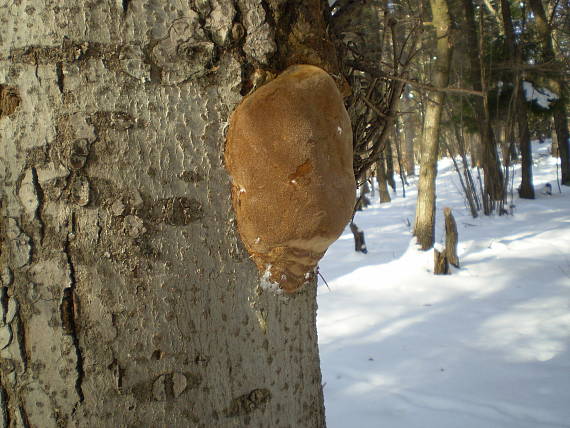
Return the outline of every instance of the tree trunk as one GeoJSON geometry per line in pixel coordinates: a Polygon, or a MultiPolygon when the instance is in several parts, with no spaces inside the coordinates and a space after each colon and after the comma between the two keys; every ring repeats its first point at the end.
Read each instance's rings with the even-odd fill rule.
{"type": "Polygon", "coordinates": [[[406,173],[407,177],[411,177],[415,176],[415,167],[414,144],[414,140],[417,133],[417,118],[415,113],[411,113],[406,116],[406,120],[404,120],[404,125],[405,147],[404,153],[406,168],[406,173]]]}
{"type": "MultiPolygon", "coordinates": [[[[423,251],[432,247],[434,243],[436,184],[440,123],[445,94],[441,91],[430,94],[427,104],[424,133],[421,143],[420,175],[418,185],[418,193],[414,234],[423,251]]],[[[451,22],[448,9],[447,0],[430,0],[437,41],[435,54],[436,58],[434,68],[433,86],[444,88],[448,85],[452,48],[450,38],[451,22]]]]}
{"type": "Polygon", "coordinates": [[[396,156],[398,168],[398,172],[402,188],[402,197],[406,198],[406,185],[408,185],[405,175],[404,166],[402,156],[402,134],[400,126],[402,126],[402,123],[400,119],[397,119],[394,128],[394,136],[396,152],[396,156]]]}
{"type": "Polygon", "coordinates": [[[559,153],[557,134],[554,118],[553,116],[551,119],[551,152],[550,150],[551,155],[557,157],[559,153]]]}
{"type": "MultiPolygon", "coordinates": [[[[473,101],[477,117],[481,119],[478,121],[481,146],[481,154],[482,166],[485,173],[484,177],[485,185],[485,192],[490,199],[499,201],[503,199],[504,195],[504,181],[497,153],[497,146],[489,115],[488,102],[487,98],[474,97],[473,101]]],[[[482,69],[479,56],[481,55],[480,46],[477,35],[474,11],[472,0],[463,0],[463,4],[465,13],[465,36],[470,53],[470,73],[473,89],[481,91],[485,83],[482,74],[482,69]]]]}
{"type": "Polygon", "coordinates": [[[434,275],[447,275],[449,272],[449,263],[447,258],[445,252],[441,252],[434,248],[434,275]]]}
{"type": "MultiPolygon", "coordinates": [[[[521,155],[521,183],[519,191],[519,197],[526,199],[534,199],[535,197],[533,181],[532,162],[532,153],[529,128],[528,127],[528,115],[526,102],[524,99],[524,94],[517,94],[516,97],[518,116],[517,114],[518,132],[518,136],[521,155]]],[[[516,90],[521,91],[520,85],[516,90]]]]}
{"type": "Polygon", "coordinates": [[[459,267],[459,261],[457,253],[458,235],[456,223],[450,207],[444,208],[445,226],[445,238],[446,242],[445,247],[445,256],[450,264],[456,267],[459,267]]]}
{"type": "MultiPolygon", "coordinates": [[[[561,162],[561,181],[563,185],[570,186],[570,146],[566,104],[563,99],[554,109],[553,113],[554,121],[554,128],[556,132],[558,146],[561,162]]],[[[530,5],[534,15],[541,41],[544,62],[547,63],[555,61],[557,56],[555,52],[552,37],[552,30],[548,22],[542,2],[539,0],[530,0],[530,5]]],[[[551,90],[563,98],[566,92],[566,81],[562,78],[549,77],[548,82],[551,90]]]]}
{"type": "Polygon", "coordinates": [[[388,187],[387,182],[387,177],[385,163],[384,155],[383,153],[377,161],[376,170],[376,176],[378,184],[379,195],[380,199],[380,203],[387,203],[391,202],[391,198],[388,187]]]}
{"type": "MultiPolygon", "coordinates": [[[[519,72],[514,72],[514,83],[515,87],[513,92],[514,102],[514,115],[518,128],[518,137],[521,154],[521,184],[519,190],[519,197],[527,199],[534,199],[534,191],[532,175],[532,153],[530,139],[530,133],[528,127],[528,118],[527,107],[522,87],[522,82],[519,72]]],[[[509,58],[513,66],[520,63],[520,49],[516,43],[510,8],[509,0],[501,0],[501,9],[506,38],[506,42],[509,58]]]]}
{"type": "Polygon", "coordinates": [[[0,407],[7,427],[321,427],[325,425],[315,319],[316,281],[295,295],[280,296],[261,288],[257,272],[236,235],[230,201],[230,183],[222,163],[224,128],[230,113],[252,85],[253,64],[279,70],[294,62],[309,62],[334,72],[334,48],[327,42],[321,2],[296,0],[263,7],[261,3],[224,0],[197,3],[192,9],[182,3],[132,2],[95,2],[84,8],[69,0],[53,3],[23,0],[0,10],[2,37],[0,41],[0,166],[2,294],[0,407]]]}
{"type": "Polygon", "coordinates": [[[386,169],[387,182],[394,192],[396,191],[396,184],[394,176],[394,168],[393,155],[392,144],[391,140],[387,140],[386,145],[385,153],[386,169]]]}

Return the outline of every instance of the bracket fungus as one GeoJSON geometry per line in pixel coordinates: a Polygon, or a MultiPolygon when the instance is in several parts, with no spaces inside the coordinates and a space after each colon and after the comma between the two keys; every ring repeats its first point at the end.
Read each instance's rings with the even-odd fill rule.
{"type": "Polygon", "coordinates": [[[232,199],[240,235],[251,257],[262,274],[267,274],[270,282],[277,284],[286,292],[293,293],[311,277],[315,268],[329,246],[339,237],[352,214],[355,201],[355,182],[352,163],[353,156],[351,123],[340,94],[331,76],[320,68],[309,65],[294,65],[244,99],[231,115],[225,151],[225,163],[232,180],[232,199]]]}

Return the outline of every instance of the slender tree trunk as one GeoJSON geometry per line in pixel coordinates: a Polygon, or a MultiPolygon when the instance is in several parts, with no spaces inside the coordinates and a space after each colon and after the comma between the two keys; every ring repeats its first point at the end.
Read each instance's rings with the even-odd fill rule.
{"type": "MultiPolygon", "coordinates": [[[[435,219],[436,181],[441,116],[445,97],[444,92],[436,92],[429,95],[427,105],[424,132],[421,143],[420,175],[418,185],[418,193],[414,234],[423,251],[432,247],[434,243],[435,219]]],[[[433,82],[434,86],[445,88],[448,84],[452,50],[450,35],[451,27],[451,21],[448,8],[447,0],[430,0],[431,7],[436,36],[436,44],[433,82]]]]}
{"type": "Polygon", "coordinates": [[[378,182],[378,187],[380,199],[380,203],[387,203],[391,202],[391,198],[388,187],[384,155],[381,155],[377,163],[376,173],[376,177],[378,182]]]}
{"type": "MultiPolygon", "coordinates": [[[[561,97],[561,102],[555,107],[553,112],[554,122],[558,145],[558,151],[560,155],[561,163],[561,183],[570,187],[570,146],[566,103],[564,98],[566,95],[566,81],[562,78],[555,78],[553,75],[548,81],[550,88],[561,97]]],[[[530,0],[530,5],[533,12],[542,44],[542,49],[544,62],[548,63],[556,60],[556,54],[553,46],[552,35],[552,31],[548,23],[543,5],[540,0],[530,0]]]]}
{"type": "Polygon", "coordinates": [[[0,10],[0,168],[1,198],[0,251],[2,291],[0,406],[5,427],[321,427],[325,425],[315,319],[316,283],[287,298],[261,289],[258,274],[236,235],[231,207],[229,179],[222,164],[224,129],[230,112],[252,85],[253,64],[279,70],[293,62],[312,62],[334,72],[334,48],[327,41],[321,1],[284,1],[278,11],[256,2],[221,0],[196,3],[194,8],[173,1],[167,8],[159,2],[94,2],[88,7],[78,7],[75,1],[42,2],[22,0],[0,10]]]}
{"type": "Polygon", "coordinates": [[[553,116],[551,119],[551,149],[551,155],[554,156],[558,156],[559,152],[558,144],[558,140],[555,122],[553,116]]]}
{"type": "Polygon", "coordinates": [[[388,139],[386,143],[385,157],[386,165],[386,170],[387,180],[390,187],[396,192],[396,184],[394,176],[394,159],[393,155],[392,142],[388,139]]]}
{"type": "MultiPolygon", "coordinates": [[[[478,121],[480,138],[482,149],[482,165],[484,172],[485,191],[490,199],[499,201],[504,198],[503,176],[497,152],[497,146],[489,115],[488,102],[486,97],[482,98],[476,97],[473,100],[477,116],[480,120],[478,121]]],[[[479,56],[481,53],[479,49],[480,45],[477,34],[474,10],[472,0],[463,0],[463,4],[465,13],[465,36],[470,53],[470,73],[473,89],[481,91],[485,82],[483,80],[481,62],[479,56]]]]}
{"type": "Polygon", "coordinates": [[[406,119],[404,122],[405,149],[404,151],[405,155],[406,173],[407,177],[411,177],[415,176],[415,165],[414,144],[414,140],[417,133],[417,118],[415,113],[407,115],[406,119]]]}
{"type": "Polygon", "coordinates": [[[394,127],[394,136],[396,152],[396,156],[398,168],[398,172],[402,188],[402,196],[406,198],[406,192],[405,188],[408,183],[407,182],[405,174],[405,168],[403,163],[402,154],[402,134],[400,126],[402,126],[401,120],[397,120],[394,127]]]}
{"type": "Polygon", "coordinates": [[[473,166],[482,167],[481,157],[482,159],[482,147],[480,138],[480,134],[476,134],[470,133],[472,134],[468,134],[467,141],[468,139],[468,149],[471,156],[473,166]]]}
{"type": "MultiPolygon", "coordinates": [[[[520,145],[521,157],[521,183],[519,191],[519,197],[526,199],[534,199],[535,197],[533,182],[532,163],[532,152],[530,138],[530,134],[528,126],[528,118],[527,105],[524,99],[524,94],[515,94],[516,97],[518,116],[517,122],[518,126],[518,137],[520,145]]],[[[522,90],[519,84],[515,90],[518,91],[522,90]]]]}
{"type": "MultiPolygon", "coordinates": [[[[528,127],[527,107],[522,87],[522,81],[519,72],[514,72],[514,81],[515,87],[513,92],[514,102],[514,119],[516,120],[518,128],[518,137],[521,154],[521,184],[519,190],[519,197],[527,199],[534,199],[534,191],[532,175],[532,155],[530,139],[530,133],[528,127]]],[[[510,60],[513,65],[520,63],[520,50],[517,45],[511,14],[509,0],[501,0],[501,10],[506,37],[506,42],[510,60]]]]}

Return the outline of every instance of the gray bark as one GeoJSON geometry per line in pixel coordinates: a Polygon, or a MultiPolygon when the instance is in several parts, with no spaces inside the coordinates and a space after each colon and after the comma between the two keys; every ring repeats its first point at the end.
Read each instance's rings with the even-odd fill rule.
{"type": "MultiPolygon", "coordinates": [[[[324,413],[315,322],[315,284],[288,298],[260,289],[257,272],[236,235],[230,199],[230,183],[222,163],[225,124],[232,109],[241,99],[240,91],[250,87],[249,72],[273,61],[285,65],[291,58],[278,51],[276,1],[266,11],[259,2],[219,0],[173,3],[106,1],[77,6],[75,1],[43,2],[21,0],[0,7],[0,148],[1,245],[0,406],[5,427],[290,427],[324,427],[324,413]]],[[[321,41],[323,35],[316,29],[312,34],[321,41]]],[[[318,21],[304,17],[317,29],[318,21]]]]}

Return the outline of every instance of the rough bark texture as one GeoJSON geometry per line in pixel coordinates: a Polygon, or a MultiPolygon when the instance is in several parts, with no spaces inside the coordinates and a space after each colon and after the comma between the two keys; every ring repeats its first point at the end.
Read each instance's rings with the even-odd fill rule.
{"type": "Polygon", "coordinates": [[[458,235],[456,223],[450,207],[444,208],[445,226],[445,255],[449,262],[455,267],[459,267],[459,261],[457,253],[458,235]]]}
{"type": "MultiPolygon", "coordinates": [[[[439,147],[439,134],[441,117],[445,95],[444,91],[432,93],[427,103],[424,132],[421,144],[420,174],[418,184],[418,193],[414,231],[418,243],[424,251],[431,248],[434,243],[436,184],[437,166],[439,147]]],[[[450,38],[451,22],[448,9],[447,0],[430,0],[430,2],[437,41],[435,54],[437,57],[434,64],[433,86],[444,88],[448,85],[452,48],[450,38]]]]}
{"type": "Polygon", "coordinates": [[[434,248],[434,275],[445,275],[449,273],[449,265],[448,260],[444,252],[440,252],[440,251],[434,248]]]}
{"type": "Polygon", "coordinates": [[[103,1],[77,5],[75,1],[41,2],[24,0],[0,5],[0,109],[1,256],[0,403],[4,427],[319,427],[325,425],[315,323],[315,285],[287,299],[259,289],[257,272],[236,235],[230,200],[230,184],[222,164],[225,125],[229,114],[251,85],[254,67],[277,67],[299,56],[306,63],[332,64],[334,52],[326,42],[320,1],[303,2],[292,16],[284,13],[299,1],[216,0],[191,2],[103,1]],[[296,35],[284,52],[278,38],[292,31],[296,35]],[[321,58],[316,54],[326,45],[329,56],[321,58]],[[314,16],[302,15],[307,8],[314,16]]]}

